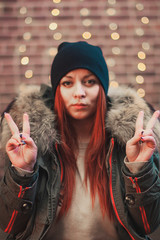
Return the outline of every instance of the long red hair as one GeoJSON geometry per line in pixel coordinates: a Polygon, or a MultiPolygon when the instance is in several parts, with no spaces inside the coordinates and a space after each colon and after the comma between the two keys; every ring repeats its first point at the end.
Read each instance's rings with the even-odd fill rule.
{"type": "MultiPolygon", "coordinates": [[[[106,153],[107,149],[106,142],[105,119],[106,109],[106,99],[104,91],[100,84],[99,94],[97,100],[97,109],[94,118],[91,137],[86,151],[85,160],[85,182],[86,186],[88,178],[90,183],[90,188],[92,203],[92,207],[94,204],[96,193],[98,193],[101,210],[103,217],[107,213],[111,220],[113,217],[113,212],[110,198],[109,189],[109,179],[107,174],[106,163],[106,153]]],[[[75,172],[77,167],[76,164],[76,158],[74,153],[78,146],[77,141],[76,134],[73,128],[70,123],[69,116],[67,115],[62,97],[60,93],[60,87],[58,86],[56,91],[54,108],[57,115],[57,123],[58,127],[61,137],[61,144],[58,145],[58,152],[60,156],[63,163],[64,169],[64,174],[62,188],[63,197],[63,201],[61,209],[59,214],[59,218],[65,214],[68,210],[71,204],[73,192],[75,185],[75,172]]]]}

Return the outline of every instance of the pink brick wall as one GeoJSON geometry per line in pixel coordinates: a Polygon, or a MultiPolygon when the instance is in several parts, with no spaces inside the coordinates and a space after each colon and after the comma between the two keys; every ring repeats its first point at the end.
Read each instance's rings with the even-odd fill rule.
{"type": "Polygon", "coordinates": [[[0,112],[2,112],[18,91],[18,87],[21,83],[32,84],[49,83],[48,79],[50,71],[50,67],[53,57],[49,54],[49,50],[56,47],[63,41],[70,41],[83,40],[82,34],[85,32],[91,33],[91,37],[87,41],[93,44],[97,44],[101,46],[107,61],[110,72],[111,80],[112,85],[116,80],[116,84],[132,84],[137,89],[142,88],[145,92],[145,97],[156,109],[160,104],[160,43],[159,39],[160,35],[160,4],[159,0],[151,0],[153,1],[143,0],[139,1],[135,0],[130,1],[126,0],[102,0],[96,1],[92,0],[62,0],[58,2],[54,0],[6,1],[0,1],[0,112]],[[137,64],[141,62],[146,65],[146,70],[142,71],[137,68],[137,64]],[[21,65],[21,59],[26,56],[30,59],[27,65],[21,65]],[[139,51],[143,51],[146,55],[146,59],[139,59],[137,55],[139,51]],[[136,75],[142,75],[144,82],[140,84],[136,82],[136,75]],[[27,70],[32,70],[33,76],[28,79],[24,76],[27,70]],[[113,40],[110,35],[115,32],[121,37],[117,40],[113,40]],[[51,22],[57,23],[57,27],[53,30],[48,29],[51,22]],[[51,11],[58,8],[59,12],[58,16],[52,16],[51,11]],[[28,41],[24,39],[26,32],[32,35],[28,41]],[[19,48],[21,45],[25,45],[25,51],[20,53],[19,48]],[[59,40],[54,39],[57,35],[60,36],[59,40]],[[117,47],[119,53],[114,53],[117,47]],[[143,23],[142,18],[146,21],[149,23],[143,23]]]}
{"type": "MultiPolygon", "coordinates": [[[[70,41],[85,40],[82,36],[83,32],[88,32],[92,35],[87,41],[93,44],[101,46],[107,61],[110,73],[111,80],[111,84],[132,84],[137,90],[141,88],[145,94],[145,98],[157,109],[160,108],[160,1],[158,0],[98,0],[59,0],[59,4],[57,0],[1,0],[0,3],[0,114],[18,92],[18,86],[23,83],[32,84],[49,83],[50,66],[57,47],[63,41],[70,41]],[[30,62],[26,65],[22,65],[20,60],[24,57],[28,57],[30,62]],[[32,78],[26,78],[24,73],[28,70],[32,70],[33,74],[32,78]],[[146,67],[146,71],[142,71],[137,68],[138,63],[143,63],[146,67]],[[120,36],[118,40],[113,40],[110,35],[115,32],[120,36]],[[61,12],[56,16],[52,16],[51,11],[56,8],[61,12]],[[145,54],[145,59],[140,59],[137,54],[141,51],[145,54]],[[56,23],[57,25],[53,31],[48,28],[51,23],[56,23]],[[136,77],[140,75],[143,83],[137,83],[136,77]],[[24,39],[27,32],[31,37],[27,40],[24,39]],[[18,49],[25,48],[23,52],[18,49]],[[52,52],[51,56],[48,52],[52,52]]],[[[0,178],[3,173],[3,164],[0,160],[0,178]]],[[[157,235],[153,239],[158,240],[157,235]]]]}

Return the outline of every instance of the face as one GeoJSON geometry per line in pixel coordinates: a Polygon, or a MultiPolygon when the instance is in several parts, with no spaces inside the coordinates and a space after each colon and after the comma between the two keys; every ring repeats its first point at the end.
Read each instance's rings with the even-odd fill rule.
{"type": "Polygon", "coordinates": [[[99,88],[100,84],[98,79],[94,74],[89,71],[85,69],[77,69],[68,73],[61,79],[60,84],[60,91],[62,98],[64,101],[65,106],[68,113],[73,119],[81,120],[88,119],[92,118],[96,110],[97,104],[97,99],[99,92],[99,88]]]}

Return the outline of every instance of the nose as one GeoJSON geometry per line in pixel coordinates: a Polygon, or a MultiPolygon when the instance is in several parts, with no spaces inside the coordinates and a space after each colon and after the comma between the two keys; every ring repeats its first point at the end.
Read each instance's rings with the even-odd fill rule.
{"type": "Polygon", "coordinates": [[[82,83],[79,83],[79,82],[75,84],[74,95],[75,98],[83,98],[87,95],[86,94],[83,84],[82,86],[82,83]]]}

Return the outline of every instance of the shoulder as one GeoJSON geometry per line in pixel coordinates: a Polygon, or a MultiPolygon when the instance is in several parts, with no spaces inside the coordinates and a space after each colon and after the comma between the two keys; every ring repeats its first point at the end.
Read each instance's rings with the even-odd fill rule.
{"type": "MultiPolygon", "coordinates": [[[[55,115],[52,109],[47,105],[49,100],[51,103],[51,87],[42,85],[42,89],[40,86],[36,86],[30,85],[31,86],[23,85],[19,87],[18,96],[14,99],[13,103],[9,106],[8,110],[18,127],[21,132],[22,130],[23,123],[22,121],[23,113],[27,113],[29,116],[30,125],[31,129],[31,136],[34,140],[37,145],[41,148],[43,152],[49,149],[50,145],[57,141],[57,133],[55,127],[55,115]]],[[[7,142],[11,135],[10,131],[6,122],[3,118],[2,124],[1,141],[2,147],[7,142]]]]}
{"type": "MultiPolygon", "coordinates": [[[[107,112],[106,121],[106,129],[111,132],[111,135],[116,138],[121,145],[123,145],[132,137],[133,137],[135,130],[135,125],[136,121],[139,111],[144,111],[144,128],[151,117],[153,113],[153,111],[150,107],[149,105],[143,98],[139,97],[135,89],[125,86],[120,86],[122,87],[114,88],[110,88],[109,91],[108,95],[111,101],[109,111],[107,112]]],[[[160,142],[160,124],[158,120],[154,130],[156,138],[158,145],[160,142]]]]}

